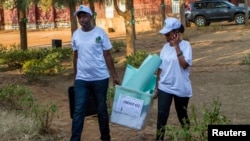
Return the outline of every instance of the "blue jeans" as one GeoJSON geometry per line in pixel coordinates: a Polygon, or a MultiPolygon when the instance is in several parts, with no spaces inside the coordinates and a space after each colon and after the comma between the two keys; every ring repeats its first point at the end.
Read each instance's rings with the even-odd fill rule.
{"type": "Polygon", "coordinates": [[[92,92],[94,95],[97,101],[97,112],[98,116],[99,130],[101,134],[101,140],[109,141],[110,139],[109,118],[109,116],[107,110],[107,106],[106,102],[107,96],[107,92],[109,84],[109,78],[107,78],[107,79],[95,81],[91,81],[75,80],[74,88],[75,94],[75,106],[72,123],[72,130],[71,128],[72,135],[70,141],[79,141],[81,140],[81,136],[84,125],[85,114],[86,112],[87,100],[90,92],[92,92]]]}
{"type": "Polygon", "coordinates": [[[183,127],[186,125],[190,126],[189,125],[189,120],[187,112],[188,103],[189,101],[189,97],[179,97],[175,95],[168,93],[165,92],[158,89],[158,108],[157,123],[157,127],[156,140],[158,141],[162,141],[164,140],[165,130],[165,126],[166,126],[170,111],[171,103],[172,103],[172,99],[174,99],[175,107],[177,113],[178,119],[182,126],[183,127]]]}

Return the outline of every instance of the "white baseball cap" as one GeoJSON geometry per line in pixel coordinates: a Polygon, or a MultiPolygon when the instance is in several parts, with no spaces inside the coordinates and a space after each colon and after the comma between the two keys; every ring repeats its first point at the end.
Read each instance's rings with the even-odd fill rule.
{"type": "Polygon", "coordinates": [[[74,12],[74,16],[78,16],[76,15],[80,12],[84,12],[90,14],[92,16],[93,15],[90,8],[84,5],[80,5],[77,11],[74,12]]]}
{"type": "Polygon", "coordinates": [[[169,17],[165,19],[163,28],[159,31],[159,33],[164,34],[166,34],[175,29],[177,29],[181,27],[181,24],[179,20],[175,18],[171,17],[169,17]]]}

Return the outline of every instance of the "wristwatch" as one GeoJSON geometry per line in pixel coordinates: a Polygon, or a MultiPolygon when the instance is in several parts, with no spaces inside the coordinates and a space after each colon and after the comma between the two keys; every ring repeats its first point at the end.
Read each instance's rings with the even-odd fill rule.
{"type": "Polygon", "coordinates": [[[178,57],[182,55],[182,52],[178,53],[180,54],[177,54],[178,57]]]}

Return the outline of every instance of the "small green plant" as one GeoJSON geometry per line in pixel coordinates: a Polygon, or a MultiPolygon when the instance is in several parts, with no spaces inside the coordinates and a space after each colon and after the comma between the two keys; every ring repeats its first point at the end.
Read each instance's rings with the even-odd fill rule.
{"type": "Polygon", "coordinates": [[[205,103],[201,109],[201,113],[198,111],[197,110],[195,106],[193,104],[192,107],[191,116],[189,120],[190,120],[190,126],[188,125],[186,125],[182,128],[178,126],[176,126],[168,125],[166,128],[167,132],[166,136],[170,139],[174,141],[178,141],[176,140],[180,137],[184,139],[186,141],[205,141],[208,139],[207,135],[208,125],[219,124],[227,124],[231,121],[228,119],[223,115],[221,115],[220,110],[221,104],[219,101],[215,100],[209,106],[206,104],[205,103]],[[199,116],[200,114],[201,116],[201,117],[199,116]]]}
{"type": "Polygon", "coordinates": [[[149,54],[145,51],[137,51],[132,54],[128,56],[126,56],[126,59],[124,63],[125,63],[125,66],[128,64],[136,68],[139,68],[142,63],[146,58],[149,54]]]}
{"type": "Polygon", "coordinates": [[[41,133],[48,133],[50,127],[52,123],[52,121],[57,114],[58,109],[57,104],[53,102],[49,102],[45,105],[40,104],[37,100],[33,98],[32,92],[28,89],[24,87],[17,85],[4,85],[0,91],[0,108],[4,107],[6,110],[15,111],[13,112],[18,111],[17,115],[18,114],[22,114],[31,119],[34,123],[40,130],[41,133]]]}
{"type": "Polygon", "coordinates": [[[28,52],[23,50],[10,50],[5,53],[1,55],[1,56],[4,61],[4,63],[5,63],[10,67],[20,68],[25,60],[28,60],[32,58],[30,57],[28,52]]]}
{"type": "Polygon", "coordinates": [[[67,59],[73,57],[73,55],[72,48],[68,46],[63,47],[65,48],[55,48],[51,50],[54,52],[60,52],[58,53],[62,54],[62,59],[67,59]]]}
{"type": "Polygon", "coordinates": [[[247,54],[242,61],[242,65],[250,65],[250,54],[247,54]]]}
{"type": "Polygon", "coordinates": [[[111,113],[112,109],[113,103],[115,92],[115,87],[109,87],[108,89],[107,98],[107,102],[108,112],[111,113]]]}
{"type": "Polygon", "coordinates": [[[25,110],[29,109],[29,107],[33,106],[35,100],[32,95],[32,92],[28,89],[24,87],[17,85],[4,85],[0,91],[0,102],[3,108],[4,107],[6,108],[4,109],[17,110],[25,110]]]}
{"type": "Polygon", "coordinates": [[[113,53],[120,52],[122,48],[124,48],[126,46],[124,42],[122,41],[113,41],[112,44],[113,48],[112,46],[111,52],[113,53]]]}
{"type": "Polygon", "coordinates": [[[45,58],[40,59],[36,59],[30,60],[25,62],[22,68],[22,69],[24,73],[29,75],[32,76],[43,74],[49,75],[58,74],[62,69],[61,64],[62,54],[58,52],[54,52],[56,53],[51,53],[44,57],[45,58]]]}
{"type": "Polygon", "coordinates": [[[15,44],[12,44],[9,46],[10,50],[20,50],[21,48],[20,44],[19,44],[13,43],[15,44]]]}
{"type": "Polygon", "coordinates": [[[37,126],[40,127],[40,133],[49,133],[50,126],[52,125],[52,121],[56,115],[58,110],[58,109],[57,105],[58,104],[50,102],[52,103],[48,103],[44,105],[39,104],[38,106],[38,104],[32,107],[32,117],[36,122],[37,126]]]}
{"type": "Polygon", "coordinates": [[[5,53],[8,49],[7,50],[7,46],[0,43],[0,57],[1,55],[1,54],[5,53]]]}

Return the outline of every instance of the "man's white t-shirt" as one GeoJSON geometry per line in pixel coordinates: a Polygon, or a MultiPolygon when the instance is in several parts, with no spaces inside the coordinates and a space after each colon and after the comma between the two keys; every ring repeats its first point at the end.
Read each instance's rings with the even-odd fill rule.
{"type": "Polygon", "coordinates": [[[110,77],[108,69],[104,58],[103,51],[104,50],[109,50],[113,47],[110,41],[108,36],[104,30],[98,27],[96,27],[90,31],[86,32],[82,31],[81,29],[77,29],[73,34],[72,39],[72,45],[73,51],[78,51],[77,67],[77,71],[76,80],[82,80],[89,81],[102,80],[110,77]]]}
{"type": "Polygon", "coordinates": [[[186,61],[189,65],[189,67],[185,69],[182,68],[179,62],[178,57],[176,51],[174,47],[171,47],[169,43],[166,43],[163,47],[160,53],[160,57],[162,60],[162,64],[158,67],[163,71],[160,75],[160,79],[158,83],[158,88],[163,91],[181,97],[190,97],[192,96],[192,92],[191,81],[189,77],[190,73],[190,67],[192,64],[192,50],[189,42],[185,40],[182,40],[179,45],[180,49],[181,50],[186,61]]]}

